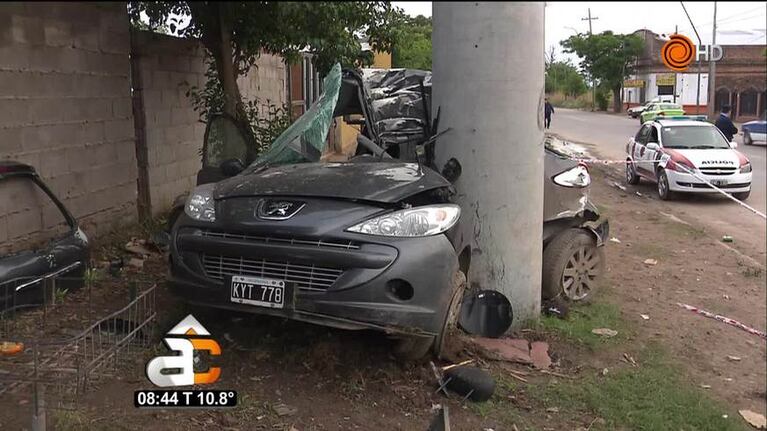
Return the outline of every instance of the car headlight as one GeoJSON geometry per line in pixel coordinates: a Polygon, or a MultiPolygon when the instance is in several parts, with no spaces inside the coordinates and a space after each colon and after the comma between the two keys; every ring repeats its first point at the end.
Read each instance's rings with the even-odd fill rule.
{"type": "Polygon", "coordinates": [[[212,222],[215,221],[215,202],[213,198],[213,192],[215,184],[206,184],[198,187],[191,193],[186,202],[184,210],[189,217],[195,220],[212,222]]]}
{"type": "Polygon", "coordinates": [[[553,177],[553,181],[560,186],[579,188],[587,187],[590,183],[590,175],[586,166],[585,165],[579,164],[579,165],[563,172],[553,177]]]}
{"type": "Polygon", "coordinates": [[[434,235],[442,233],[453,227],[460,217],[460,206],[452,204],[441,204],[416,207],[397,211],[384,215],[372,218],[347,229],[347,231],[371,235],[397,237],[421,237],[434,235]]]}
{"type": "Polygon", "coordinates": [[[748,173],[752,172],[752,167],[749,161],[745,164],[740,166],[740,172],[743,173],[748,173]]]}

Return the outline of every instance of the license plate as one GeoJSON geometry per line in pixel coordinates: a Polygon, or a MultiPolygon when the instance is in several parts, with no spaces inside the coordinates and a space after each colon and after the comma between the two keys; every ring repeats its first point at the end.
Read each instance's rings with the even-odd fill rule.
{"type": "Polygon", "coordinates": [[[281,309],[285,307],[287,294],[286,282],[283,280],[255,277],[241,276],[233,276],[231,280],[230,293],[231,302],[256,306],[281,309]]]}
{"type": "Polygon", "coordinates": [[[727,181],[725,180],[711,180],[710,183],[716,186],[722,186],[727,184],[727,181]]]}

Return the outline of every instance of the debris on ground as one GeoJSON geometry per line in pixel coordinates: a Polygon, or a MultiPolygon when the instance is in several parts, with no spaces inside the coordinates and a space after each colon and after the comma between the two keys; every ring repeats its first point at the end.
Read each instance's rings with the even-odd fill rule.
{"type": "Polygon", "coordinates": [[[14,355],[20,353],[24,350],[24,344],[19,342],[12,342],[4,341],[0,343],[0,355],[4,355],[9,356],[14,355]]]}
{"type": "Polygon", "coordinates": [[[606,376],[607,375],[609,371],[608,372],[608,368],[604,368],[601,372],[600,374],[603,376],[606,376]]]}
{"type": "Polygon", "coordinates": [[[701,384],[701,388],[704,389],[710,389],[711,387],[711,385],[703,384],[701,384]]]}
{"type": "Polygon", "coordinates": [[[734,362],[741,361],[741,358],[736,356],[729,355],[728,354],[727,359],[734,362]]]}
{"type": "Polygon", "coordinates": [[[275,412],[279,417],[290,416],[294,415],[297,413],[297,409],[294,407],[284,404],[280,403],[280,404],[275,405],[274,404],[273,409],[275,412]]]}
{"type": "Polygon", "coordinates": [[[640,317],[644,320],[649,320],[650,318],[650,316],[645,314],[640,314],[640,317]]]}
{"type": "Polygon", "coordinates": [[[617,238],[613,237],[609,239],[610,242],[615,243],[621,243],[621,241],[617,238]]]}
{"type": "Polygon", "coordinates": [[[643,261],[644,264],[652,266],[657,265],[657,261],[658,260],[649,258],[643,261]]]}
{"type": "Polygon", "coordinates": [[[128,263],[129,266],[134,268],[137,269],[142,269],[144,264],[144,260],[143,259],[135,258],[131,258],[128,263]]]}
{"type": "Polygon", "coordinates": [[[146,241],[142,239],[132,238],[124,247],[124,249],[132,254],[145,258],[155,253],[146,247],[146,241]]]}
{"type": "Polygon", "coordinates": [[[494,392],[496,384],[494,379],[490,374],[479,368],[463,366],[450,369],[446,371],[444,376],[445,380],[444,383],[446,388],[462,397],[464,400],[469,399],[476,402],[483,402],[489,400],[492,396],[494,392]]]}
{"type": "Polygon", "coordinates": [[[627,190],[626,187],[617,182],[613,182],[613,184],[612,185],[619,189],[623,191],[625,191],[627,190]]]}
{"type": "Polygon", "coordinates": [[[490,359],[507,361],[529,365],[533,363],[530,353],[530,349],[529,342],[524,339],[501,338],[497,339],[493,338],[478,337],[474,337],[469,340],[474,344],[482,349],[484,354],[490,359]]]}
{"type": "Polygon", "coordinates": [[[622,359],[623,361],[628,363],[635,367],[639,366],[638,365],[634,358],[626,353],[623,353],[622,359]]]}
{"type": "Polygon", "coordinates": [[[607,328],[596,328],[591,331],[593,334],[602,336],[607,337],[613,337],[617,335],[618,333],[617,331],[607,328]]]}
{"type": "Polygon", "coordinates": [[[739,410],[739,414],[752,426],[757,429],[767,429],[767,420],[764,415],[748,410],[739,410]]]}
{"type": "Polygon", "coordinates": [[[722,238],[722,242],[729,243],[735,242],[734,241],[733,237],[728,235],[724,235],[722,238]]]}
{"type": "Polygon", "coordinates": [[[542,303],[542,311],[544,315],[557,317],[561,319],[566,319],[567,317],[569,308],[567,302],[557,298],[549,300],[544,300],[542,303]]]}
{"type": "MultiPolygon", "coordinates": [[[[437,413],[431,422],[427,431],[450,431],[450,426],[448,406],[437,405],[437,413]]],[[[434,405],[433,410],[434,412],[434,405]]]]}
{"type": "Polygon", "coordinates": [[[551,366],[552,362],[548,352],[549,347],[548,343],[544,342],[531,342],[530,355],[533,362],[533,366],[538,369],[547,369],[551,366]]]}

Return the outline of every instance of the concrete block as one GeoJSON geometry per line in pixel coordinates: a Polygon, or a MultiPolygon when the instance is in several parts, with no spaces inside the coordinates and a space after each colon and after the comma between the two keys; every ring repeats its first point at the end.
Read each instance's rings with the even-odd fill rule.
{"type": "Polygon", "coordinates": [[[131,97],[121,97],[123,98],[112,99],[112,116],[116,119],[128,118],[132,118],[133,114],[133,105],[131,97]]]}
{"type": "MultiPolygon", "coordinates": [[[[21,45],[12,44],[10,45],[0,46],[0,68],[6,69],[23,70],[28,69],[30,66],[29,52],[27,48],[21,45]]],[[[4,32],[0,32],[1,35],[4,32]]]]}
{"type": "Polygon", "coordinates": [[[0,128],[0,148],[2,148],[2,154],[9,156],[19,153],[23,150],[23,143],[24,127],[10,127],[8,128],[0,128]]]}
{"type": "Polygon", "coordinates": [[[128,32],[116,32],[110,28],[106,29],[102,28],[99,34],[99,48],[101,52],[116,54],[127,54],[130,50],[130,36],[128,32]]]}
{"type": "Polygon", "coordinates": [[[2,253],[4,248],[9,244],[5,244],[8,240],[7,216],[3,215],[0,218],[0,253],[2,253]]]}
{"type": "Polygon", "coordinates": [[[107,121],[104,124],[105,139],[110,142],[121,141],[132,139],[134,139],[134,124],[132,118],[127,119],[123,119],[107,121]]]}
{"type": "Polygon", "coordinates": [[[42,225],[42,218],[38,208],[38,211],[30,210],[23,211],[10,214],[7,217],[7,228],[10,239],[13,239],[25,236],[40,230],[42,225]]]}
{"type": "Polygon", "coordinates": [[[25,124],[29,117],[30,101],[22,99],[5,99],[0,106],[0,128],[4,127],[19,126],[25,124]]]}
{"type": "Polygon", "coordinates": [[[95,121],[93,122],[90,121],[83,123],[78,126],[75,141],[81,144],[90,144],[104,141],[105,137],[105,123],[101,121],[95,121]]]}
{"type": "Polygon", "coordinates": [[[45,37],[43,29],[42,21],[39,17],[27,15],[26,16],[18,15],[13,15],[10,30],[13,42],[18,43],[32,45],[42,45],[45,41],[45,37]]]}
{"type": "Polygon", "coordinates": [[[60,175],[69,171],[69,166],[67,158],[67,152],[71,150],[62,149],[58,150],[51,150],[45,151],[40,154],[40,165],[38,166],[38,170],[43,177],[53,177],[60,175]]]}

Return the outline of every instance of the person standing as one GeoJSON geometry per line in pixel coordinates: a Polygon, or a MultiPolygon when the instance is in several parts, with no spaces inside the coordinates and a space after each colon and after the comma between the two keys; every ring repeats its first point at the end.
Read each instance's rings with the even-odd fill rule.
{"type": "Polygon", "coordinates": [[[549,103],[548,98],[545,98],[544,114],[545,122],[545,128],[549,130],[551,122],[551,117],[554,113],[554,109],[550,102],[549,103]]]}
{"type": "Polygon", "coordinates": [[[716,127],[722,132],[730,143],[733,139],[734,135],[738,134],[738,129],[734,125],[730,117],[731,108],[727,105],[723,105],[719,117],[715,123],[716,127]]]}

